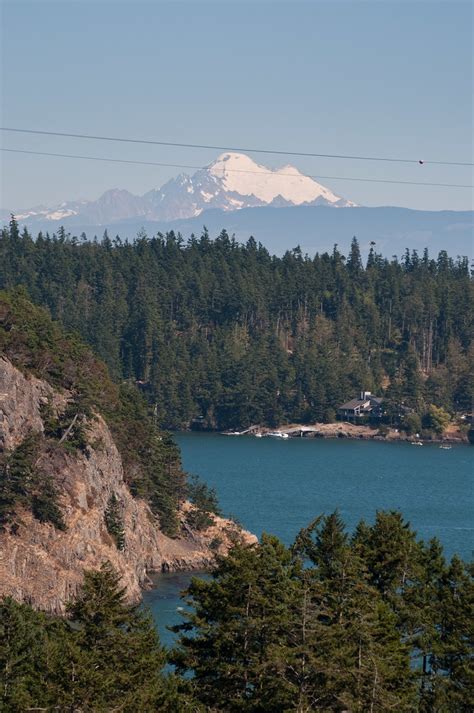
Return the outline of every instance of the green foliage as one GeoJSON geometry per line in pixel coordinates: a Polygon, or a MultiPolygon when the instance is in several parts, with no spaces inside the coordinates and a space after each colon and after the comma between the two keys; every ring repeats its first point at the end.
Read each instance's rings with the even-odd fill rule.
{"type": "Polygon", "coordinates": [[[403,420],[403,426],[409,435],[413,435],[421,432],[422,428],[422,422],[420,417],[417,413],[413,412],[406,415],[403,420]]]}
{"type": "Polygon", "coordinates": [[[235,548],[227,559],[222,560],[211,581],[193,580],[186,597],[196,611],[187,616],[189,623],[183,626],[193,628],[192,636],[183,635],[180,647],[172,657],[179,673],[192,670],[194,689],[202,703],[209,708],[217,710],[286,710],[291,703],[291,690],[286,686],[280,687],[271,655],[272,647],[278,646],[289,626],[288,611],[296,594],[296,572],[299,566],[292,563],[290,555],[276,538],[264,536],[260,548],[235,548]]]}
{"type": "Polygon", "coordinates": [[[17,516],[18,507],[28,508],[40,522],[51,522],[57,529],[64,530],[65,524],[57,501],[58,495],[56,486],[51,476],[40,467],[39,462],[43,443],[40,435],[33,435],[28,437],[10,453],[0,459],[0,528],[13,525],[14,529],[18,526],[17,516]]]}
{"type": "Polygon", "coordinates": [[[0,600],[0,708],[7,713],[33,709],[70,711],[178,712],[284,711],[334,713],[385,713],[391,710],[409,713],[467,713],[472,710],[474,589],[471,569],[455,556],[448,564],[437,541],[421,543],[399,512],[379,512],[373,525],[361,521],[350,538],[338,513],[318,517],[300,532],[292,548],[288,549],[275,537],[263,534],[260,545],[234,547],[227,558],[220,558],[209,580],[193,579],[185,595],[190,608],[182,614],[186,622],[174,628],[181,636],[167,659],[148,614],[128,603],[118,575],[108,562],[98,571],[85,572],[83,587],[67,608],[67,620],[46,615],[8,598],[0,600]],[[167,660],[175,664],[176,674],[163,673],[167,660]]]}
{"type": "Polygon", "coordinates": [[[112,493],[108,500],[107,507],[104,513],[104,518],[107,530],[113,539],[118,549],[122,551],[125,547],[125,539],[124,522],[122,514],[120,501],[116,497],[115,493],[112,493]]]}
{"type": "Polygon", "coordinates": [[[415,534],[404,520],[399,512],[377,512],[376,521],[372,527],[368,527],[362,522],[354,533],[353,544],[364,562],[371,585],[376,588],[397,614],[408,619],[403,623],[409,628],[408,620],[410,613],[407,608],[406,593],[412,591],[412,587],[417,586],[423,571],[423,548],[422,543],[417,542],[415,534]]]}
{"type": "Polygon", "coordinates": [[[51,522],[58,530],[65,530],[66,528],[61,511],[57,503],[57,489],[52,479],[48,474],[43,473],[38,475],[36,482],[37,486],[31,496],[31,510],[35,518],[42,522],[51,522]]]}
{"type": "Polygon", "coordinates": [[[223,541],[220,537],[216,537],[209,543],[209,547],[212,551],[217,552],[223,541]]]}
{"type": "MultiPolygon", "coordinates": [[[[187,242],[172,233],[151,238],[142,235],[132,244],[120,241],[86,242],[67,235],[30,237],[11,227],[0,235],[0,288],[26,287],[34,302],[46,306],[65,328],[79,334],[107,364],[114,379],[137,380],[156,409],[157,421],[166,428],[239,429],[257,422],[271,426],[288,421],[332,420],[338,406],[364,388],[382,394],[385,383],[394,421],[398,423],[406,405],[422,415],[430,403],[450,413],[469,409],[474,393],[470,364],[474,357],[472,342],[473,285],[467,258],[450,259],[444,252],[437,260],[407,252],[402,259],[384,259],[372,246],[367,265],[363,265],[357,240],[353,241],[347,261],[335,247],[333,252],[304,257],[298,248],[275,258],[252,239],[242,246],[223,232],[213,241],[205,231],[199,239],[193,236],[187,242]]],[[[61,348],[56,356],[50,354],[46,365],[53,377],[62,379],[66,372],[61,348]]],[[[33,346],[36,332],[31,320],[33,346]]],[[[34,366],[44,371],[43,361],[34,366]]]]}
{"type": "Polygon", "coordinates": [[[69,621],[62,620],[33,611],[29,606],[17,604],[11,599],[0,600],[0,682],[1,710],[7,713],[16,713],[21,710],[102,711],[120,710],[126,713],[162,711],[172,713],[187,710],[196,712],[199,708],[177,692],[173,677],[164,675],[165,656],[150,617],[136,607],[128,605],[120,585],[120,578],[107,563],[97,572],[86,572],[82,589],[69,607],[69,621]]]}
{"type": "MultiPolygon", "coordinates": [[[[318,567],[308,569],[275,538],[263,536],[261,545],[252,548],[236,547],[228,558],[222,561],[210,582],[194,580],[187,592],[187,600],[194,608],[181,629],[182,633],[172,659],[181,673],[191,672],[195,697],[217,711],[262,711],[285,710],[358,711],[413,710],[415,691],[409,667],[408,652],[399,639],[395,617],[374,590],[365,582],[362,567],[342,541],[332,551],[331,571],[339,571],[336,579],[328,578],[318,567]]],[[[339,522],[337,518],[323,525],[319,535],[324,540],[339,522]]],[[[329,565],[330,553],[318,536],[321,559],[329,565]]]]}
{"type": "Polygon", "coordinates": [[[434,430],[438,434],[442,434],[450,422],[451,419],[449,414],[441,408],[431,404],[423,420],[423,424],[426,428],[434,430]]]}
{"type": "Polygon", "coordinates": [[[195,509],[190,510],[187,515],[187,521],[190,527],[199,530],[203,530],[210,526],[214,521],[212,515],[221,515],[218,503],[217,495],[215,489],[211,488],[197,476],[194,475],[188,478],[187,491],[188,497],[195,507],[195,509]]]}
{"type": "Polygon", "coordinates": [[[226,559],[221,559],[210,580],[193,580],[185,595],[191,610],[184,613],[185,623],[174,628],[181,635],[171,657],[179,673],[188,675],[195,697],[210,711],[264,711],[385,712],[390,710],[426,713],[470,710],[473,677],[472,580],[467,567],[457,558],[447,565],[438,542],[419,543],[414,533],[398,512],[379,512],[373,525],[361,522],[350,539],[337,512],[325,517],[321,515],[300,532],[290,551],[275,538],[264,535],[260,545],[250,547],[236,546],[226,559]]]}
{"type": "Polygon", "coordinates": [[[31,607],[16,602],[10,598],[0,599],[0,708],[7,713],[25,710],[43,699],[44,693],[44,682],[48,674],[46,658],[48,634],[59,634],[63,627],[60,623],[55,628],[44,614],[35,612],[31,607]]]}
{"type": "Polygon", "coordinates": [[[68,402],[64,411],[58,415],[54,415],[49,402],[42,405],[41,413],[44,427],[44,435],[48,438],[56,440],[61,443],[62,447],[73,454],[77,451],[86,452],[88,444],[86,429],[86,416],[82,411],[80,403],[76,399],[68,402]]]}
{"type": "Polygon", "coordinates": [[[134,495],[145,498],[159,519],[161,528],[168,536],[175,536],[179,530],[178,507],[186,495],[186,478],[181,466],[179,450],[170,434],[159,431],[149,412],[149,408],[143,397],[132,384],[124,383],[119,386],[119,401],[116,412],[108,411],[107,418],[123,458],[126,481],[134,495]]]}

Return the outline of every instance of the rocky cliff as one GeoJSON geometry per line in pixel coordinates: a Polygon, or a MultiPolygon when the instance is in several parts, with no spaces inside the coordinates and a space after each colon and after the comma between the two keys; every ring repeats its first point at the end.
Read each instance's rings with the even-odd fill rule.
{"type": "MultiPolygon", "coordinates": [[[[107,424],[99,414],[87,418],[87,447],[83,450],[70,450],[57,443],[51,446],[44,437],[35,466],[51,477],[58,495],[58,502],[65,525],[64,532],[47,522],[41,522],[25,507],[17,513],[15,528],[5,524],[0,533],[0,595],[9,595],[48,611],[63,612],[67,601],[75,592],[82,581],[84,569],[98,568],[104,561],[110,561],[121,575],[130,599],[138,600],[142,587],[148,583],[148,573],[161,570],[198,569],[212,565],[217,552],[224,554],[236,539],[252,544],[257,538],[237,527],[232,521],[215,516],[213,525],[202,531],[193,531],[186,522],[186,513],[194,506],[183,502],[180,512],[180,531],[176,538],[167,537],[160,531],[159,522],[145,501],[133,497],[126,483],[123,461],[107,424]],[[113,494],[120,508],[125,543],[121,551],[106,528],[105,511],[113,494]]],[[[0,453],[10,452],[32,434],[44,434],[43,408],[45,404],[59,413],[68,402],[68,392],[55,389],[45,381],[23,373],[6,358],[0,358],[0,453]]]]}

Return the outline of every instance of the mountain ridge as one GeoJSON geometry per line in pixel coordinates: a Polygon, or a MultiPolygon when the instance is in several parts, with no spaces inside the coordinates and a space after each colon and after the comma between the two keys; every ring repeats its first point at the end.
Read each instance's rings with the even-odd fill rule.
{"type": "MultiPolygon", "coordinates": [[[[327,205],[333,207],[354,207],[354,203],[343,198],[299,171],[296,167],[289,165],[273,170],[256,163],[245,154],[227,151],[206,167],[198,170],[191,176],[183,173],[169,180],[158,189],[152,189],[141,195],[136,195],[125,189],[115,188],[105,191],[97,200],[85,201],[66,201],[52,207],[38,206],[16,212],[17,219],[33,225],[39,221],[46,221],[53,225],[66,219],[71,225],[86,221],[103,225],[132,217],[150,220],[172,220],[196,217],[209,208],[218,208],[228,212],[250,207],[267,206],[327,205]]],[[[9,215],[6,211],[2,211],[3,220],[9,215]]]]}

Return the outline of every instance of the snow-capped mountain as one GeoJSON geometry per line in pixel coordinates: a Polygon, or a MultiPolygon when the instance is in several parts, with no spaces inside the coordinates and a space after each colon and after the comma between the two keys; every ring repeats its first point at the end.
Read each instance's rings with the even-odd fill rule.
{"type": "MultiPolygon", "coordinates": [[[[295,167],[288,165],[273,171],[252,161],[247,155],[235,153],[224,153],[209,168],[204,174],[209,183],[215,184],[228,193],[235,193],[245,197],[254,197],[265,204],[269,204],[278,199],[282,199],[286,202],[294,205],[311,204],[318,200],[333,205],[342,203],[346,205],[346,201],[312,179],[300,173],[295,167]]],[[[200,172],[195,177],[201,179],[200,172]]]]}
{"type": "Polygon", "coordinates": [[[245,154],[228,152],[221,155],[207,167],[199,170],[192,176],[182,174],[172,179],[160,188],[152,190],[142,196],[136,196],[125,190],[114,189],[105,192],[97,201],[65,202],[51,208],[43,206],[17,212],[15,217],[23,223],[30,224],[49,222],[70,225],[84,224],[105,225],[131,218],[141,218],[148,220],[168,221],[197,217],[205,210],[213,208],[229,211],[261,206],[283,207],[307,205],[323,205],[335,207],[348,207],[356,205],[335,194],[327,188],[299,172],[297,168],[290,165],[274,170],[258,164],[245,154]]]}
{"type": "Polygon", "coordinates": [[[215,208],[232,211],[244,208],[270,205],[277,207],[296,205],[316,205],[320,204],[338,207],[354,205],[300,172],[294,167],[288,165],[274,171],[256,163],[244,154],[229,152],[221,155],[205,169],[198,170],[192,177],[183,174],[170,181],[157,191],[151,191],[143,197],[153,204],[154,212],[154,219],[165,220],[196,217],[204,210],[215,208]]]}

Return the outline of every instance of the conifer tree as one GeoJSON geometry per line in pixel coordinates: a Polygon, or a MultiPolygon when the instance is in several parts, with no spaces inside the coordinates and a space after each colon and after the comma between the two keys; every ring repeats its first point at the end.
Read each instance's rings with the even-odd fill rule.
{"type": "Polygon", "coordinates": [[[177,646],[172,655],[172,660],[180,673],[192,672],[193,690],[198,699],[211,709],[231,711],[284,710],[291,706],[291,688],[285,680],[276,676],[279,654],[289,627],[289,606],[296,594],[299,584],[295,576],[299,566],[293,562],[290,554],[276,538],[264,535],[258,547],[235,547],[226,560],[221,560],[210,582],[194,579],[187,592],[187,600],[196,610],[187,617],[187,623],[176,628],[182,632],[177,646]]]}
{"type": "Polygon", "coordinates": [[[474,661],[473,657],[474,641],[474,588],[472,566],[467,567],[456,555],[440,577],[437,590],[437,600],[434,604],[436,626],[432,642],[431,654],[427,658],[427,674],[424,678],[422,691],[421,710],[439,713],[446,711],[465,713],[472,709],[474,685],[474,661]]]}
{"type": "Polygon", "coordinates": [[[120,577],[107,562],[97,571],[85,572],[83,588],[67,609],[73,626],[71,654],[63,672],[69,683],[64,687],[62,705],[84,706],[94,710],[109,710],[115,706],[125,711],[172,710],[169,697],[171,692],[161,672],[165,662],[165,655],[159,644],[157,634],[152,620],[135,606],[127,604],[124,590],[120,585],[120,577]]]}
{"type": "Polygon", "coordinates": [[[46,618],[35,612],[27,606],[16,602],[11,598],[4,598],[0,603],[0,710],[10,713],[30,708],[43,699],[44,693],[44,681],[47,673],[43,654],[47,646],[46,618]]]}

